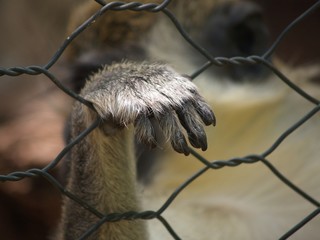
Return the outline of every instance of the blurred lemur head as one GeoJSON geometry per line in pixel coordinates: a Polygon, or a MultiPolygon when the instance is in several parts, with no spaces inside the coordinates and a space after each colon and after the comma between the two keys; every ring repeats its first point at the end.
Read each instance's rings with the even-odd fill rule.
{"type": "MultiPolygon", "coordinates": [[[[103,65],[128,59],[139,61],[147,60],[167,62],[187,74],[191,74],[190,67],[195,69],[203,64],[207,59],[190,45],[180,34],[174,25],[164,13],[137,12],[129,11],[108,11],[103,18],[99,19],[76,39],[69,48],[68,57],[71,63],[73,71],[72,83],[75,90],[78,91],[82,88],[87,77],[103,65]],[[100,25],[106,26],[103,30],[100,25]]],[[[205,50],[213,57],[244,57],[252,55],[261,55],[266,51],[268,44],[268,31],[263,19],[262,11],[256,4],[246,1],[235,1],[203,0],[201,1],[172,1],[167,7],[174,15],[187,33],[195,43],[205,50]]],[[[262,80],[269,71],[259,65],[235,66],[235,64],[221,67],[215,66],[210,67],[209,72],[223,81],[227,79],[234,82],[240,82],[262,80]]],[[[75,12],[76,18],[72,17],[73,20],[69,26],[70,32],[86,20],[86,17],[96,12],[101,6],[91,4],[91,7],[83,5],[75,12]],[[78,16],[84,16],[83,20],[78,16]]]]}

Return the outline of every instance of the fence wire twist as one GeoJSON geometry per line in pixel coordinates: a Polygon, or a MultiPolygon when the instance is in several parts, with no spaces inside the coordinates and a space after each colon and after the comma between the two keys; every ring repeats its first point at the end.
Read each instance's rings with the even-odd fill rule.
{"type": "Polygon", "coordinates": [[[41,169],[36,168],[25,171],[17,171],[4,175],[0,175],[0,182],[13,181],[18,181],[24,178],[39,176],[43,177],[59,190],[62,194],[70,198],[101,219],[85,232],[79,239],[86,239],[103,224],[106,222],[114,222],[122,220],[145,219],[153,219],[157,218],[164,226],[174,239],[181,239],[168,222],[163,218],[162,214],[171,204],[174,200],[188,185],[207,171],[211,169],[219,169],[225,167],[233,167],[243,164],[253,164],[259,162],[263,163],[274,175],[295,192],[315,206],[314,210],[289,230],[282,235],[279,239],[286,239],[292,235],[320,213],[320,202],[295,185],[280,172],[268,161],[267,157],[278,148],[287,137],[320,111],[320,100],[314,98],[297,86],[283,74],[268,60],[284,37],[298,24],[306,17],[320,7],[320,1],[318,1],[287,26],[267,51],[261,56],[235,57],[230,58],[220,57],[214,57],[208,52],[200,46],[195,43],[176,18],[175,15],[166,8],[172,0],[166,0],[159,4],[150,3],[144,4],[137,2],[124,3],[122,2],[114,2],[106,3],[101,0],[96,0],[102,7],[67,37],[58,50],[48,62],[45,66],[40,66],[16,67],[6,68],[0,67],[0,76],[18,76],[23,74],[32,75],[38,75],[43,74],[50,80],[60,89],[68,95],[94,110],[91,103],[63,85],[50,70],[50,69],[59,59],[70,43],[103,14],[107,11],[121,11],[125,10],[155,12],[161,12],[167,16],[175,26],[178,32],[183,36],[185,40],[208,60],[190,76],[193,80],[212,65],[220,66],[229,65],[246,65],[261,64],[272,71],[281,80],[299,95],[315,105],[313,109],[293,125],[280,135],[278,139],[264,152],[259,154],[230,159],[225,161],[209,161],[192,149],[190,149],[191,154],[198,160],[204,164],[203,168],[188,179],[179,187],[175,190],[163,205],[156,211],[152,211],[117,213],[103,214],[67,190],[49,173],[62,159],[69,152],[71,148],[82,140],[99,125],[99,120],[94,121],[91,126],[84,131],[64,148],[48,165],[41,169]]]}

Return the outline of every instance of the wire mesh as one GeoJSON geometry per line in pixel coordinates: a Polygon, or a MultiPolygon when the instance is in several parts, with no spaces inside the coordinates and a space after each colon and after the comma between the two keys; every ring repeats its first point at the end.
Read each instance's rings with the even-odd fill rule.
{"type": "Polygon", "coordinates": [[[103,214],[93,207],[64,188],[49,172],[56,167],[59,162],[67,155],[71,148],[81,141],[99,125],[99,120],[97,120],[64,148],[48,165],[41,169],[30,169],[26,171],[17,171],[4,175],[0,175],[0,182],[16,181],[37,176],[43,177],[59,190],[62,194],[78,203],[93,214],[97,216],[100,220],[85,232],[79,239],[85,239],[106,222],[113,222],[122,220],[145,219],[158,219],[171,235],[173,239],[181,239],[173,228],[162,215],[180,193],[191,183],[207,171],[227,167],[232,167],[244,164],[253,164],[257,162],[261,162],[278,178],[293,191],[301,196],[307,201],[314,205],[314,210],[280,237],[280,239],[287,239],[319,214],[320,210],[320,202],[298,187],[288,179],[274,166],[267,160],[268,156],[278,148],[286,138],[319,112],[320,109],[319,100],[313,97],[296,85],[276,68],[268,59],[272,56],[279,44],[287,34],[309,15],[320,7],[320,1],[317,2],[287,26],[268,50],[261,56],[235,57],[230,58],[220,57],[214,57],[200,46],[196,44],[176,18],[175,15],[166,8],[171,1],[167,0],[159,4],[148,3],[144,4],[136,2],[125,3],[121,2],[114,2],[106,3],[100,0],[95,0],[102,7],[66,38],[58,50],[48,62],[43,66],[38,66],[16,67],[6,68],[0,67],[0,76],[18,76],[23,74],[30,75],[38,75],[43,74],[57,86],[61,91],[92,109],[92,104],[71,90],[63,85],[55,75],[50,71],[51,67],[55,65],[71,42],[91,25],[95,21],[107,11],[121,11],[125,10],[155,12],[161,12],[169,18],[175,26],[177,30],[191,46],[204,56],[208,60],[200,68],[195,70],[191,76],[192,80],[205,71],[211,66],[260,64],[271,70],[282,81],[303,98],[315,105],[313,109],[297,122],[280,135],[280,137],[264,152],[259,155],[250,155],[240,158],[236,158],[225,161],[209,161],[192,149],[190,149],[191,154],[202,163],[204,167],[184,182],[181,186],[177,188],[159,209],[155,211],[132,212],[103,214]]]}

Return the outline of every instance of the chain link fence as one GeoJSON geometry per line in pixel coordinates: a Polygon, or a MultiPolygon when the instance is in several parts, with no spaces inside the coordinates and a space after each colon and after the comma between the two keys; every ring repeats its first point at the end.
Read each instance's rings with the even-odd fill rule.
{"type": "Polygon", "coordinates": [[[236,158],[225,161],[211,161],[204,158],[192,149],[190,149],[191,154],[203,163],[203,168],[188,179],[177,189],[176,189],[159,210],[155,211],[132,212],[103,214],[64,188],[50,173],[68,153],[72,147],[76,145],[98,126],[98,121],[95,122],[64,148],[48,165],[41,169],[36,168],[25,171],[12,172],[5,175],[0,175],[0,182],[19,181],[25,178],[31,178],[39,176],[48,181],[64,195],[82,206],[93,214],[101,219],[79,238],[86,239],[104,223],[124,220],[143,219],[158,219],[168,231],[171,235],[173,239],[180,239],[173,226],[168,223],[162,215],[178,195],[182,191],[192,182],[201,176],[205,171],[244,164],[253,164],[259,162],[263,163],[271,172],[293,191],[301,196],[307,201],[314,205],[314,210],[280,237],[280,239],[287,239],[320,213],[320,202],[295,185],[280,172],[267,158],[272,153],[279,147],[285,139],[320,111],[320,100],[313,97],[297,86],[273,65],[268,59],[273,55],[276,48],[289,31],[295,28],[295,26],[320,7],[320,1],[317,2],[301,15],[297,18],[281,33],[277,39],[265,53],[261,56],[237,57],[230,58],[220,57],[214,57],[200,46],[196,44],[180,24],[174,15],[166,8],[171,1],[169,0],[164,1],[160,4],[155,4],[151,3],[145,4],[134,2],[128,3],[116,2],[106,3],[101,0],[96,0],[97,4],[101,4],[101,9],[89,18],[66,39],[51,59],[43,66],[14,67],[8,68],[0,67],[0,76],[4,76],[37,75],[43,74],[51,81],[62,91],[76,100],[91,108],[91,104],[63,84],[50,69],[55,65],[71,42],[103,14],[108,11],[120,11],[125,10],[155,12],[161,12],[170,19],[184,39],[200,53],[207,58],[207,62],[201,67],[195,70],[191,76],[192,80],[213,65],[219,66],[230,65],[235,65],[260,64],[269,69],[290,88],[301,96],[301,97],[314,104],[314,108],[294,125],[281,134],[279,138],[273,143],[271,147],[261,154],[257,155],[249,155],[242,158],[236,158]]]}

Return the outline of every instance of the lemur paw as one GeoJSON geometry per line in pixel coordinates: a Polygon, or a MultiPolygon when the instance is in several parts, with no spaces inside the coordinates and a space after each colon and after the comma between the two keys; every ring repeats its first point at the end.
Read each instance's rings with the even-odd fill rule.
{"type": "Polygon", "coordinates": [[[215,117],[209,106],[198,92],[196,86],[186,77],[180,75],[167,65],[127,62],[123,62],[106,67],[91,77],[82,92],[83,97],[92,103],[97,112],[102,119],[118,126],[125,126],[133,123],[135,127],[135,133],[140,140],[146,144],[153,147],[157,145],[154,127],[155,122],[158,123],[163,132],[165,137],[170,140],[173,148],[180,153],[189,154],[189,148],[185,136],[186,131],[189,141],[193,147],[206,150],[207,146],[206,136],[203,125],[215,125],[215,117]]]}

